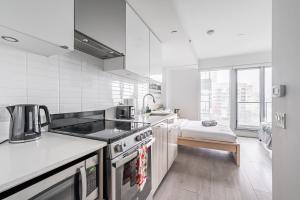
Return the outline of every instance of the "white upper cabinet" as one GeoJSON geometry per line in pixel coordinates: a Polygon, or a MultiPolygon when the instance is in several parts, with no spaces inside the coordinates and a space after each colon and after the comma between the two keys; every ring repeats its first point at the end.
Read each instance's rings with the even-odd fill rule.
{"type": "Polygon", "coordinates": [[[162,72],[162,47],[161,43],[157,38],[151,31],[150,34],[150,78],[157,81],[161,82],[162,72]]]}
{"type": "Polygon", "coordinates": [[[44,55],[48,56],[69,51],[74,49],[74,0],[28,0],[24,1],[16,0],[0,0],[0,35],[3,36],[15,37],[20,42],[8,42],[2,39],[1,38],[1,43],[6,43],[27,50],[44,55]]]}
{"type": "Polygon", "coordinates": [[[123,0],[75,0],[75,29],[80,32],[88,36],[120,53],[125,54],[126,20],[126,2],[123,0]]]}
{"type": "Polygon", "coordinates": [[[127,5],[126,10],[126,55],[125,59],[126,65],[126,69],[139,75],[145,77],[149,78],[149,29],[131,8],[131,7],[127,5]]]}

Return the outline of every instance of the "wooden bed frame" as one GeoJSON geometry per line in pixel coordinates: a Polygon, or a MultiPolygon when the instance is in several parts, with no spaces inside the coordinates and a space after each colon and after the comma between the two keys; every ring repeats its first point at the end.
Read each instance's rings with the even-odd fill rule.
{"type": "Polygon", "coordinates": [[[192,147],[197,147],[211,149],[227,151],[231,152],[235,161],[236,164],[239,168],[240,164],[240,145],[238,141],[237,141],[234,143],[226,142],[211,140],[197,139],[186,137],[178,137],[177,142],[178,145],[180,145],[192,147]]]}

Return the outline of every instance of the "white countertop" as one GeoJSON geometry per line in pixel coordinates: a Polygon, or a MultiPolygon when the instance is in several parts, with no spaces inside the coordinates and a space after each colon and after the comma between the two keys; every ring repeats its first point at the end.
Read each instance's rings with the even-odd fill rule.
{"type": "Polygon", "coordinates": [[[13,144],[7,142],[0,145],[0,193],[8,189],[31,179],[54,169],[102,148],[106,146],[105,142],[70,136],[44,132],[39,140],[32,142],[13,144]]]}
{"type": "Polygon", "coordinates": [[[150,123],[152,126],[157,124],[165,120],[176,116],[176,114],[172,113],[169,114],[164,116],[153,115],[152,116],[144,115],[136,115],[134,120],[135,122],[139,122],[150,123]]]}
{"type": "Polygon", "coordinates": [[[177,114],[171,113],[170,114],[163,116],[156,115],[148,116],[150,115],[145,115],[139,114],[141,115],[135,115],[135,118],[130,120],[126,119],[119,119],[111,118],[107,118],[107,120],[111,120],[128,121],[141,122],[146,123],[150,123],[151,125],[152,126],[157,124],[167,119],[177,116],[177,114]]]}

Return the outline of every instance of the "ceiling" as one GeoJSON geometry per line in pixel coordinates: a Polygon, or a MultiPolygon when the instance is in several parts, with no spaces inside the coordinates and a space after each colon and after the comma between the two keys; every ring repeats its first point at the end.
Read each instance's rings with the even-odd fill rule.
{"type": "Polygon", "coordinates": [[[216,57],[240,54],[251,53],[261,51],[271,50],[272,38],[272,0],[183,0],[174,0],[175,6],[183,27],[188,35],[191,39],[198,58],[205,58],[216,57]],[[215,30],[214,35],[207,35],[207,31],[211,29],[215,30]]]}
{"type": "Polygon", "coordinates": [[[193,65],[197,63],[197,59],[202,59],[235,55],[266,51],[271,51],[272,45],[272,0],[177,0],[127,0],[132,5],[163,43],[163,54],[165,66],[193,65]],[[213,29],[215,33],[211,35],[206,34],[209,29],[213,29]],[[177,33],[171,33],[172,30],[177,30],[177,33]]]}

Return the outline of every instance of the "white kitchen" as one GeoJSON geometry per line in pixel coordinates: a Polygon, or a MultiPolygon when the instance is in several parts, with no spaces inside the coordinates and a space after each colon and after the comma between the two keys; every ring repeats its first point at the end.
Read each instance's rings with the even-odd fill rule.
{"type": "Polygon", "coordinates": [[[11,200],[156,200],[284,200],[300,200],[300,192],[297,186],[300,176],[298,172],[300,165],[299,149],[300,139],[298,135],[299,87],[299,14],[300,3],[295,0],[243,0],[185,0],[29,0],[25,1],[11,0],[0,0],[0,199],[11,200]]]}

